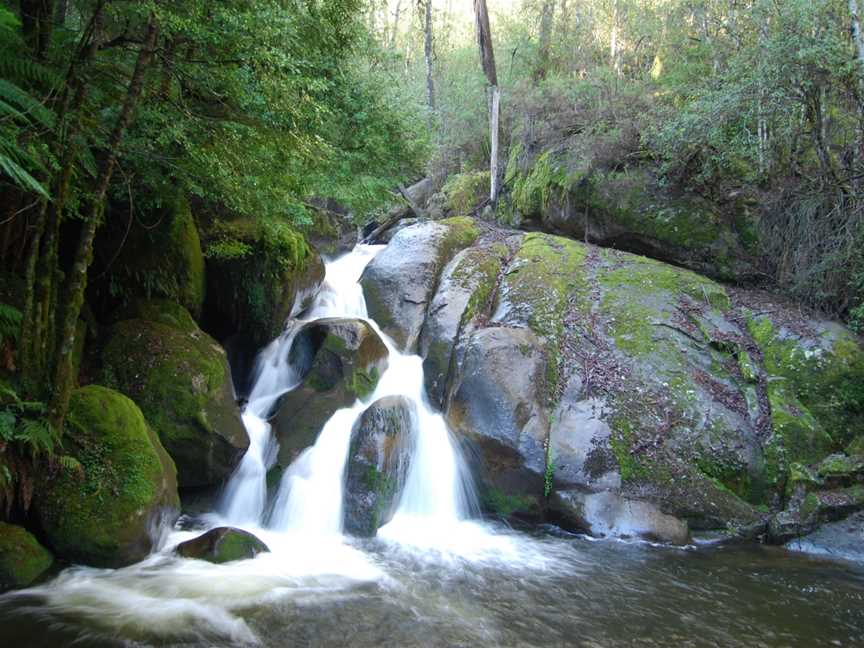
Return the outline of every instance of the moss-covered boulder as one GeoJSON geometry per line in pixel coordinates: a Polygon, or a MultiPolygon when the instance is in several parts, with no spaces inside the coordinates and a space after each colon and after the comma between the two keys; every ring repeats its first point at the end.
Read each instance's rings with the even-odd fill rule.
{"type": "Polygon", "coordinates": [[[735,207],[732,216],[708,201],[693,194],[669,192],[649,171],[639,168],[617,171],[592,169],[582,158],[577,162],[569,161],[553,151],[546,151],[527,163],[518,164],[514,158],[509,166],[506,180],[517,221],[531,228],[541,227],[545,230],[671,262],[717,278],[740,280],[753,278],[757,275],[754,259],[755,233],[745,208],[735,207]]]}
{"type": "Polygon", "coordinates": [[[205,237],[208,288],[203,327],[221,341],[235,334],[243,334],[260,346],[282,334],[287,318],[299,313],[312,302],[324,278],[324,265],[319,255],[302,234],[280,223],[249,221],[234,221],[211,226],[205,237]]]}
{"type": "Polygon", "coordinates": [[[337,409],[349,406],[358,399],[367,399],[374,391],[380,377],[387,368],[389,353],[386,346],[372,327],[363,320],[342,318],[326,318],[307,323],[295,334],[289,354],[289,362],[301,379],[300,385],[282,397],[272,423],[280,445],[279,462],[286,467],[299,451],[313,444],[322,427],[337,409]]]}
{"type": "Polygon", "coordinates": [[[230,527],[219,527],[210,530],[194,539],[186,541],[178,545],[176,550],[178,555],[185,558],[203,560],[217,564],[222,564],[239,560],[251,559],[261,553],[266,553],[270,551],[266,544],[252,534],[243,530],[230,527]]]}
{"type": "Polygon", "coordinates": [[[181,194],[165,199],[142,217],[125,216],[109,219],[108,224],[100,233],[96,245],[96,268],[104,266],[104,281],[98,284],[104,307],[112,307],[116,302],[116,297],[127,303],[137,298],[166,298],[182,305],[196,317],[201,313],[205,295],[205,264],[197,225],[188,200],[181,194]]]}
{"type": "Polygon", "coordinates": [[[136,404],[124,395],[102,386],[90,385],[73,392],[64,435],[64,452],[77,460],[80,466],[77,470],[64,469],[54,474],[44,474],[35,490],[34,503],[36,515],[48,541],[58,556],[70,561],[96,566],[115,567],[129,564],[144,558],[151,549],[151,535],[162,514],[179,509],[175,467],[136,404]]]}
{"type": "Polygon", "coordinates": [[[479,229],[473,219],[462,217],[433,222],[422,222],[399,231],[384,251],[378,254],[367,267],[361,280],[370,317],[376,321],[384,333],[391,337],[399,348],[410,351],[415,348],[425,317],[427,307],[431,300],[441,272],[456,253],[472,244],[479,235],[479,229]]]}
{"type": "Polygon", "coordinates": [[[230,372],[224,351],[213,339],[196,327],[190,327],[187,319],[175,309],[164,312],[159,321],[135,319],[118,322],[111,329],[109,340],[102,352],[102,380],[134,400],[141,408],[148,421],[177,465],[180,487],[200,487],[218,484],[230,475],[249,443],[233,393],[230,372]],[[178,320],[182,329],[164,322],[178,320]]]}
{"type": "Polygon", "coordinates": [[[345,532],[353,535],[369,537],[374,536],[378,528],[391,520],[397,504],[396,497],[400,492],[408,471],[412,439],[416,426],[416,412],[414,404],[404,397],[386,397],[377,401],[364,411],[353,429],[346,470],[343,510],[345,532]]]}
{"type": "Polygon", "coordinates": [[[495,243],[489,246],[468,248],[458,253],[444,269],[424,323],[419,343],[419,352],[423,359],[424,379],[428,395],[435,405],[442,407],[447,391],[447,378],[450,372],[451,363],[459,363],[465,345],[457,347],[457,341],[461,338],[467,338],[471,330],[488,310],[488,305],[495,291],[498,275],[509,254],[509,248],[503,243],[495,243]]]}
{"type": "Polygon", "coordinates": [[[24,528],[0,521],[0,592],[10,589],[26,587],[32,583],[49,569],[53,562],[53,557],[50,552],[41,545],[36,538],[24,528]]]}

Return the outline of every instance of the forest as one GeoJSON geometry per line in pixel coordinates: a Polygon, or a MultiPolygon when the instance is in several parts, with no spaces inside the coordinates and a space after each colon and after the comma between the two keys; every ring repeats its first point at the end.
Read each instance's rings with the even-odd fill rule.
{"type": "MultiPolygon", "coordinates": [[[[656,542],[663,546],[723,544],[823,546],[855,562],[855,578],[840,583],[826,566],[826,588],[844,597],[864,589],[864,203],[864,38],[856,0],[0,0],[0,591],[49,582],[40,595],[78,620],[43,636],[16,603],[0,601],[0,623],[16,628],[21,645],[86,636],[170,646],[176,639],[274,645],[272,608],[255,619],[208,598],[214,571],[181,597],[170,586],[189,557],[216,563],[283,555],[285,537],[320,522],[341,548],[311,552],[342,567],[344,538],[376,538],[408,546],[425,533],[448,548],[443,518],[464,552],[480,536],[463,534],[467,522],[656,542]],[[146,622],[103,626],[73,597],[77,565],[114,569],[104,585],[143,592],[123,570],[172,560],[155,599],[206,601],[207,609],[187,625],[179,611],[163,637],[146,622]],[[340,424],[344,446],[324,445],[340,424]]],[[[494,615],[491,592],[476,584],[458,595],[487,611],[494,644],[547,645],[583,631],[599,645],[622,645],[634,638],[598,611],[596,625],[522,630],[494,615]]],[[[705,599],[730,611],[705,637],[732,646],[755,640],[731,618],[774,611],[743,611],[754,591],[743,588],[737,600],[705,599]]],[[[864,618],[847,609],[842,626],[820,636],[780,623],[776,641],[852,640],[864,618]]],[[[528,544],[528,534],[511,540],[524,570],[560,558],[567,574],[580,560],[528,544]]],[[[605,545],[592,558],[625,577],[634,566],[605,545]]],[[[456,624],[441,646],[487,638],[456,624]]],[[[664,553],[663,563],[698,581],[700,568],[664,553]]],[[[440,645],[400,626],[390,642],[440,645]]],[[[405,567],[364,544],[362,550],[404,578],[405,567]]],[[[835,603],[825,598],[806,613],[815,628],[835,603]]],[[[121,617],[130,612],[100,589],[89,593],[121,617]]],[[[320,629],[323,619],[297,612],[297,627],[320,629]]],[[[747,553],[735,558],[733,571],[769,558],[747,553]]],[[[341,645],[337,626],[314,645],[341,645]]],[[[351,644],[389,643],[370,630],[351,644]]],[[[257,602],[267,588],[244,571],[257,602]]],[[[389,614],[371,605],[360,595],[362,614],[389,614]]],[[[535,604],[551,584],[537,575],[535,604]]]]}

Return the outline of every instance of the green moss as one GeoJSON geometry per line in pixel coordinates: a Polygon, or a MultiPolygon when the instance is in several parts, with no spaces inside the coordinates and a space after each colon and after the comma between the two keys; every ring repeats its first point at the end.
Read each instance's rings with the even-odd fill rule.
{"type": "Polygon", "coordinates": [[[53,558],[50,552],[39,544],[35,537],[23,528],[0,521],[0,592],[8,589],[25,587],[32,584],[35,580],[49,569],[53,562],[53,558]]]}
{"type": "Polygon", "coordinates": [[[465,248],[474,243],[479,236],[480,232],[476,222],[473,218],[466,216],[456,216],[438,221],[441,225],[446,225],[448,229],[445,239],[441,247],[441,253],[444,258],[443,264],[447,262],[454,256],[456,252],[465,248]]]}
{"type": "Polygon", "coordinates": [[[860,457],[864,457],[864,434],[853,439],[849,444],[846,449],[847,454],[851,456],[860,457]]]}
{"type": "Polygon", "coordinates": [[[181,486],[202,486],[221,480],[232,469],[236,453],[246,446],[246,437],[233,396],[229,367],[224,353],[212,339],[198,329],[189,332],[161,323],[137,319],[120,322],[113,327],[111,337],[102,354],[103,376],[140,406],[148,421],[178,465],[181,486]]]}
{"type": "Polygon", "coordinates": [[[147,528],[150,515],[162,506],[179,507],[174,465],[149,427],[135,403],[121,394],[96,384],[74,391],[70,405],[64,442],[64,452],[74,457],[82,466],[82,472],[63,471],[52,477],[45,477],[36,492],[36,506],[40,522],[51,544],[63,558],[99,566],[117,566],[141,559],[148,551],[147,528]]]}
{"type": "Polygon", "coordinates": [[[759,374],[758,373],[758,368],[749,353],[745,350],[739,349],[736,354],[736,358],[741,375],[744,379],[746,381],[753,384],[758,383],[759,374]]]}
{"type": "Polygon", "coordinates": [[[372,394],[377,386],[380,377],[377,367],[372,366],[367,373],[362,367],[357,366],[354,369],[347,383],[348,390],[358,398],[364,400],[372,394]]]}
{"type": "Polygon", "coordinates": [[[188,333],[198,332],[198,326],[187,309],[175,302],[167,299],[136,299],[124,308],[120,309],[115,318],[116,321],[131,319],[141,319],[164,324],[188,333]]]}
{"type": "Polygon", "coordinates": [[[497,515],[505,517],[509,517],[518,512],[534,512],[539,508],[536,499],[527,495],[509,495],[497,488],[493,487],[488,487],[482,492],[481,501],[483,509],[497,515]]]}
{"type": "Polygon", "coordinates": [[[447,198],[447,208],[457,215],[468,215],[489,195],[490,183],[490,171],[476,171],[464,173],[449,177],[442,190],[447,198]]]}
{"type": "Polygon", "coordinates": [[[581,173],[571,173],[552,150],[546,151],[540,155],[526,172],[520,173],[516,170],[520,151],[513,148],[504,179],[511,188],[511,197],[517,210],[523,214],[530,216],[539,216],[546,210],[554,193],[562,194],[568,192],[581,177],[581,173]]]}

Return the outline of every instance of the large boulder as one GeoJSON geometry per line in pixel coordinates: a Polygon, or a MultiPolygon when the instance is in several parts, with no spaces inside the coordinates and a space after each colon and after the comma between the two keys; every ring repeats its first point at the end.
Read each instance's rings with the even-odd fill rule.
{"type": "Polygon", "coordinates": [[[298,372],[302,381],[297,387],[282,397],[272,422],[273,428],[280,445],[279,460],[281,465],[288,466],[299,451],[313,444],[319,432],[336,410],[352,405],[357,399],[366,399],[373,393],[380,377],[387,368],[389,353],[386,346],[372,327],[362,319],[326,318],[305,324],[296,332],[289,354],[289,362],[298,372]]]}
{"type": "Polygon", "coordinates": [[[467,338],[475,324],[488,310],[488,305],[494,293],[498,275],[509,253],[508,247],[500,242],[486,247],[473,247],[461,251],[448,263],[441,275],[439,284],[428,310],[419,343],[420,354],[423,358],[424,379],[428,395],[435,406],[442,407],[447,395],[447,379],[452,364],[461,362],[458,357],[465,349],[456,347],[459,338],[467,338]]]}
{"type": "Polygon", "coordinates": [[[370,537],[375,535],[378,528],[391,520],[397,503],[396,499],[407,474],[412,436],[416,431],[416,410],[413,402],[403,397],[392,396],[383,398],[372,404],[359,418],[353,430],[346,470],[343,510],[345,531],[353,535],[370,537]]]}
{"type": "Polygon", "coordinates": [[[369,316],[377,322],[383,332],[392,338],[400,349],[410,351],[415,348],[425,317],[427,306],[432,299],[441,271],[457,252],[473,243],[480,232],[471,218],[455,218],[436,222],[422,222],[399,231],[384,250],[373,259],[365,270],[361,281],[366,299],[369,316]]]}
{"type": "Polygon", "coordinates": [[[180,487],[200,487],[216,485],[229,476],[249,444],[234,397],[229,366],[224,351],[214,340],[175,309],[160,317],[159,321],[136,319],[121,321],[112,327],[109,340],[102,353],[102,380],[135,400],[177,466],[180,487]]]}
{"type": "Polygon", "coordinates": [[[755,222],[746,203],[739,201],[724,208],[694,194],[669,191],[649,170],[638,168],[623,170],[597,170],[584,155],[575,160],[567,160],[555,151],[546,151],[533,158],[521,154],[518,144],[511,152],[505,182],[510,189],[510,201],[514,214],[509,217],[530,229],[541,228],[545,231],[569,236],[601,245],[652,256],[724,280],[746,281],[757,278],[755,222]]]}
{"type": "Polygon", "coordinates": [[[233,561],[251,559],[261,553],[266,553],[270,551],[266,544],[249,532],[230,527],[217,527],[195,538],[179,544],[176,549],[177,553],[180,557],[202,560],[217,564],[221,564],[233,561]]]}
{"type": "Polygon", "coordinates": [[[99,385],[90,385],[73,392],[66,421],[64,452],[79,462],[76,470],[64,468],[55,474],[44,474],[34,491],[34,507],[39,523],[50,545],[61,558],[95,566],[117,567],[141,560],[150,552],[155,525],[167,514],[175,514],[179,506],[175,466],[134,402],[120,393],[99,385]]]}
{"type": "MultiPolygon", "coordinates": [[[[487,511],[522,517],[549,516],[579,530],[637,535],[680,543],[691,529],[724,529],[732,533],[753,534],[765,528],[770,512],[782,511],[791,497],[786,483],[795,465],[815,465],[832,452],[860,452],[862,355],[857,340],[841,327],[806,316],[782,304],[760,305],[752,293],[733,293],[695,273],[627,253],[600,249],[548,234],[527,233],[502,271],[486,310],[467,327],[449,326],[458,336],[443,379],[451,396],[444,400],[448,422],[480,459],[481,490],[487,511]]],[[[823,517],[855,510],[857,491],[850,483],[824,485],[823,517]]],[[[441,380],[443,363],[433,359],[433,397],[441,380]]],[[[437,315],[431,309],[427,321],[430,330],[437,315]]],[[[453,292],[442,277],[441,289],[453,292]]]]}
{"type": "Polygon", "coordinates": [[[96,267],[104,266],[104,280],[95,285],[102,299],[98,300],[104,308],[113,308],[119,290],[121,301],[128,302],[138,298],[166,298],[181,304],[195,316],[200,315],[205,296],[205,264],[198,230],[189,202],[184,195],[178,194],[164,200],[141,219],[125,214],[121,217],[108,219],[108,224],[100,233],[96,243],[95,261],[96,267]]]}
{"type": "Polygon", "coordinates": [[[529,328],[490,327],[477,330],[469,337],[459,375],[447,412],[447,421],[453,431],[476,447],[483,462],[481,469],[481,497],[488,508],[497,513],[538,519],[543,513],[543,484],[546,462],[545,446],[549,427],[549,420],[544,400],[545,362],[540,341],[529,328]]]}
{"type": "Polygon", "coordinates": [[[30,585],[50,568],[53,562],[53,557],[50,552],[41,545],[35,537],[22,527],[0,521],[0,594],[5,590],[26,587],[30,585]]]}
{"type": "Polygon", "coordinates": [[[259,347],[280,335],[288,318],[296,315],[312,303],[324,278],[324,265],[318,253],[306,240],[303,234],[280,224],[252,221],[234,221],[215,224],[207,231],[205,248],[208,290],[203,322],[204,329],[222,342],[234,334],[242,334],[259,347]]]}

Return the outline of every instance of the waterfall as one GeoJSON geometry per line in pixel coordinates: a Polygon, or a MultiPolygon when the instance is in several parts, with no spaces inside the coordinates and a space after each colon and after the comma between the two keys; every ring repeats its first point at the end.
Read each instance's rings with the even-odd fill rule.
{"type": "Polygon", "coordinates": [[[250,447],[228,484],[219,511],[228,523],[236,525],[265,525],[272,530],[338,538],[342,531],[342,505],[344,474],[353,427],[367,407],[384,396],[404,396],[415,403],[418,422],[411,441],[410,467],[393,520],[379,531],[383,538],[412,542],[417,533],[439,532],[471,515],[476,507],[470,478],[442,416],[431,409],[426,398],[421,357],[402,353],[369,317],[359,280],[363,270],[383,247],[359,245],[351,252],[326,264],[325,280],[315,301],[299,319],[291,321],[282,336],[263,349],[256,362],[253,388],[242,418],[250,437],[250,447]],[[389,363],[370,398],[335,412],[322,429],[314,445],[304,450],[284,472],[277,492],[268,508],[266,474],[275,462],[278,447],[267,420],[281,395],[297,387],[302,377],[288,358],[296,333],[304,323],[327,317],[347,317],[364,319],[375,329],[389,350],[389,363]]]}

